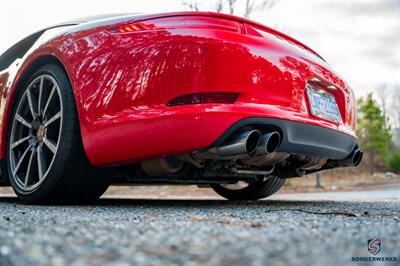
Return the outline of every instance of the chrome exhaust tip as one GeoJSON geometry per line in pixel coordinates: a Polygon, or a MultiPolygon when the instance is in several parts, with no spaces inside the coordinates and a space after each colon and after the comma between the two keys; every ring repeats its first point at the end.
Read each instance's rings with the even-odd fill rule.
{"type": "Polygon", "coordinates": [[[260,142],[261,135],[258,130],[252,130],[250,131],[246,131],[235,134],[232,138],[220,146],[216,149],[218,154],[223,157],[230,156],[246,154],[251,155],[255,153],[260,142]]]}
{"type": "Polygon", "coordinates": [[[255,153],[255,155],[263,155],[270,154],[276,151],[279,146],[281,141],[281,138],[280,133],[276,132],[273,132],[267,133],[261,136],[260,142],[255,153]]]}
{"type": "Polygon", "coordinates": [[[353,166],[357,166],[361,163],[363,156],[363,151],[359,149],[358,149],[354,151],[353,160],[353,166]]]}
{"type": "Polygon", "coordinates": [[[361,162],[363,157],[363,153],[361,149],[355,148],[347,158],[343,160],[337,162],[338,166],[346,167],[347,166],[358,166],[361,162]]]}

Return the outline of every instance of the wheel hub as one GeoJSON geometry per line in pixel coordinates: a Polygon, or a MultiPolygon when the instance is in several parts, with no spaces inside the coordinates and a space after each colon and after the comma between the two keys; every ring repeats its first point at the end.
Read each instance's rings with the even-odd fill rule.
{"type": "Polygon", "coordinates": [[[38,130],[41,125],[41,122],[37,119],[36,119],[32,121],[32,129],[34,130],[38,130]]]}
{"type": "Polygon", "coordinates": [[[43,143],[43,140],[46,134],[46,129],[44,125],[42,123],[37,130],[36,135],[36,137],[39,144],[43,143]]]}

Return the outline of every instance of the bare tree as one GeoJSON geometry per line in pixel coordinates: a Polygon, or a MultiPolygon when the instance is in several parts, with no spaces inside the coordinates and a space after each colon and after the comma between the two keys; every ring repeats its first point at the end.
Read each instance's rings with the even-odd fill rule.
{"type": "Polygon", "coordinates": [[[400,128],[400,86],[398,85],[392,86],[388,84],[383,83],[378,86],[375,91],[375,94],[379,100],[383,111],[384,115],[388,117],[390,122],[385,125],[387,129],[389,126],[393,128],[400,128]]]}
{"type": "Polygon", "coordinates": [[[381,103],[382,109],[382,111],[386,119],[385,119],[385,128],[389,127],[388,126],[388,121],[386,121],[386,120],[388,117],[388,105],[389,105],[388,101],[390,92],[388,88],[387,84],[383,83],[377,87],[376,94],[379,99],[381,103]]]}
{"type": "Polygon", "coordinates": [[[252,12],[253,12],[255,5],[254,6],[254,1],[250,0],[246,0],[245,12],[244,15],[245,17],[249,17],[252,12]]]}
{"type": "Polygon", "coordinates": [[[234,14],[235,10],[235,7],[237,0],[227,0],[228,2],[229,12],[230,14],[234,14]]]}
{"type": "Polygon", "coordinates": [[[222,0],[218,0],[215,7],[215,11],[219,13],[223,11],[223,2],[222,0]]]}
{"type": "MultiPolygon", "coordinates": [[[[238,10],[243,10],[243,16],[248,18],[256,11],[268,11],[275,6],[276,0],[244,0],[240,1],[236,0],[217,0],[217,1],[213,9],[217,12],[221,12],[225,10],[231,14],[235,14],[240,15],[238,10]],[[238,4],[240,3],[244,3],[244,6],[238,4]]],[[[182,0],[182,4],[190,10],[196,11],[200,11],[200,5],[201,1],[191,0],[182,0]]]]}
{"type": "Polygon", "coordinates": [[[392,104],[391,109],[393,110],[394,120],[394,127],[400,129],[400,83],[395,89],[392,104]]]}
{"type": "Polygon", "coordinates": [[[259,10],[268,11],[273,8],[276,2],[275,0],[265,0],[258,4],[255,4],[256,1],[254,0],[246,0],[245,8],[244,17],[250,17],[250,16],[255,10],[259,10]]]}
{"type": "Polygon", "coordinates": [[[196,11],[200,11],[199,5],[198,5],[197,1],[190,0],[190,1],[183,0],[182,3],[182,5],[190,9],[191,10],[196,11]]]}

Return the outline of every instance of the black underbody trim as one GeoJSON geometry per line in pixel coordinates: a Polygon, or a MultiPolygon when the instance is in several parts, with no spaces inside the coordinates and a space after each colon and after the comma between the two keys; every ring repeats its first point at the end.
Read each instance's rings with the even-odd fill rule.
{"type": "Polygon", "coordinates": [[[9,185],[8,179],[6,179],[6,173],[2,170],[4,170],[4,163],[5,163],[4,159],[0,159],[0,187],[6,186],[10,186],[9,185]]]}
{"type": "Polygon", "coordinates": [[[293,154],[299,154],[310,155],[328,158],[334,160],[342,160],[346,158],[358,144],[358,139],[342,132],[322,127],[288,120],[255,117],[241,120],[232,125],[227,131],[212,144],[209,148],[215,147],[220,145],[236,131],[241,128],[247,126],[251,126],[263,130],[277,129],[282,135],[282,142],[277,151],[281,152],[285,152],[293,154]]]}

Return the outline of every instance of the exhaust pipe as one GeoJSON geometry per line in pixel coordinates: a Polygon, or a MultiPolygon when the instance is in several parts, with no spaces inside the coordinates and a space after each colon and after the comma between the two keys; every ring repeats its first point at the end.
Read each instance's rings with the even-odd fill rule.
{"type": "Polygon", "coordinates": [[[207,151],[203,152],[194,152],[191,156],[195,159],[204,159],[227,160],[233,160],[248,157],[255,153],[260,141],[261,135],[258,130],[253,130],[249,131],[246,131],[235,134],[227,141],[222,144],[221,146],[212,148],[207,151]]]}
{"type": "Polygon", "coordinates": [[[361,149],[355,148],[349,156],[345,159],[337,162],[338,166],[342,167],[351,166],[358,166],[362,160],[363,156],[363,153],[361,149]]]}
{"type": "Polygon", "coordinates": [[[280,133],[276,132],[271,132],[265,134],[261,136],[260,142],[256,150],[255,155],[265,155],[270,154],[276,151],[277,148],[279,147],[281,138],[280,133]]]}
{"type": "Polygon", "coordinates": [[[260,143],[257,148],[254,156],[248,157],[241,160],[244,164],[247,164],[257,166],[265,166],[274,164],[286,159],[289,155],[285,153],[275,152],[279,146],[281,142],[281,134],[275,131],[273,132],[267,133],[261,136],[260,143]]]}
{"type": "Polygon", "coordinates": [[[255,153],[260,142],[261,135],[258,130],[253,130],[251,131],[241,132],[234,136],[228,141],[222,145],[216,148],[216,152],[223,157],[239,155],[245,154],[252,155],[255,153]]]}
{"type": "Polygon", "coordinates": [[[356,159],[353,165],[353,166],[357,166],[361,163],[363,156],[363,151],[359,149],[357,150],[359,151],[358,154],[354,157],[356,157],[356,159]]]}

